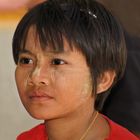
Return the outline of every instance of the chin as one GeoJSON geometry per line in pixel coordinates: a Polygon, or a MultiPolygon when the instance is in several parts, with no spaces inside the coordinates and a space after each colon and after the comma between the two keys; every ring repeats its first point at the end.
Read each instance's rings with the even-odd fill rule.
{"type": "Polygon", "coordinates": [[[31,117],[38,120],[46,120],[48,118],[50,118],[45,115],[38,113],[36,113],[28,112],[31,117]]]}
{"type": "Polygon", "coordinates": [[[56,116],[54,115],[53,115],[49,113],[48,113],[45,111],[42,112],[38,111],[28,111],[29,115],[35,119],[40,120],[49,120],[57,118],[53,116],[56,116]],[[46,113],[45,114],[45,112],[46,112],[46,113]]]}

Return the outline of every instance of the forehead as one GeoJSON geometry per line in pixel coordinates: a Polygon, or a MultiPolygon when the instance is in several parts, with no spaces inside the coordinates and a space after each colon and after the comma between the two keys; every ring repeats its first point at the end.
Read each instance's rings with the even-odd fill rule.
{"type": "Polygon", "coordinates": [[[75,43],[72,43],[69,41],[63,36],[62,35],[62,40],[61,40],[54,42],[46,39],[46,42],[42,42],[42,39],[40,38],[41,36],[40,37],[39,33],[34,26],[31,26],[28,31],[27,36],[25,43],[24,49],[31,49],[29,50],[35,49],[39,49],[45,51],[49,51],[58,53],[63,52],[78,51],[79,53],[79,51],[74,44],[75,43]],[[62,41],[61,43],[59,42],[62,41]]]}

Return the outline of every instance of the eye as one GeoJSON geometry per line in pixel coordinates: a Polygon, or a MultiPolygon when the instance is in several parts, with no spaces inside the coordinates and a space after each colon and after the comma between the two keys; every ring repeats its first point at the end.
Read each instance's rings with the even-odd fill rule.
{"type": "Polygon", "coordinates": [[[58,58],[56,58],[52,60],[52,64],[55,65],[62,65],[67,63],[63,60],[58,58]]]}
{"type": "Polygon", "coordinates": [[[29,58],[25,57],[21,57],[21,59],[20,57],[18,63],[24,65],[22,64],[26,65],[29,64],[33,64],[33,60],[29,58]]]}

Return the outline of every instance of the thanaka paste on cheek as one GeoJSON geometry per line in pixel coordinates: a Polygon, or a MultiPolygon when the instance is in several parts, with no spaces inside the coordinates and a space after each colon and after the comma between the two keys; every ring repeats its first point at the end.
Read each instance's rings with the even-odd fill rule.
{"type": "Polygon", "coordinates": [[[82,68],[72,69],[74,68],[67,68],[63,71],[64,70],[54,70],[52,76],[54,78],[50,78],[53,79],[53,83],[55,81],[56,83],[61,81],[62,82],[58,84],[60,84],[64,87],[68,85],[66,84],[69,83],[71,84],[71,88],[73,88],[73,81],[74,79],[79,81],[80,83],[80,85],[77,81],[77,86],[79,87],[78,91],[74,91],[76,96],[77,93],[77,95],[79,94],[83,96],[88,96],[86,95],[90,96],[92,93],[92,82],[91,78],[90,73],[85,73],[82,71],[87,71],[87,69],[85,70],[82,68]],[[80,75],[82,74],[83,76],[81,77],[80,75]]]}
{"type": "Polygon", "coordinates": [[[92,81],[90,76],[88,77],[87,78],[87,79],[83,85],[83,86],[82,94],[85,95],[83,94],[87,95],[86,94],[92,95],[92,81]]]}
{"type": "Polygon", "coordinates": [[[56,70],[54,69],[52,69],[50,73],[50,78],[52,83],[55,83],[56,79],[56,70]]]}

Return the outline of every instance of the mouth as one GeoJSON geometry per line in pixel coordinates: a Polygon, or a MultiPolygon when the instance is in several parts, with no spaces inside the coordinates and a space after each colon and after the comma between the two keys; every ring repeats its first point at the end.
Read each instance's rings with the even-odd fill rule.
{"type": "Polygon", "coordinates": [[[54,98],[50,96],[44,92],[40,91],[35,91],[31,93],[30,92],[29,99],[32,101],[38,101],[36,102],[40,101],[39,102],[43,101],[47,101],[52,99],[54,98]]]}

